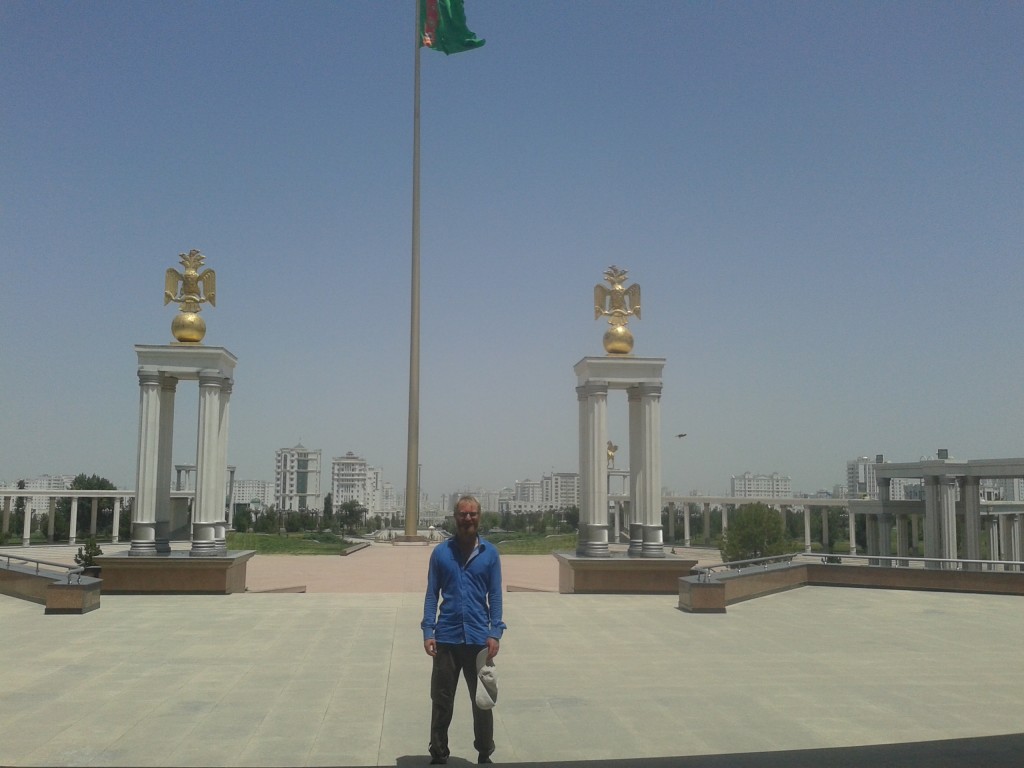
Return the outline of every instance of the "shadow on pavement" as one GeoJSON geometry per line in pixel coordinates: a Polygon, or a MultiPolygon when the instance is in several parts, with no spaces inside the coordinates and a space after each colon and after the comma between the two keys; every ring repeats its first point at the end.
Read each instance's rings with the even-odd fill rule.
{"type": "MultiPolygon", "coordinates": [[[[501,761],[499,753],[494,755],[495,764],[524,768],[829,768],[1020,768],[1024,763],[1024,733],[999,736],[869,746],[771,752],[652,758],[515,763],[501,761]]],[[[402,756],[396,761],[399,768],[428,765],[430,756],[402,756]]],[[[474,761],[452,756],[447,764],[451,766],[473,766],[474,761]]]]}

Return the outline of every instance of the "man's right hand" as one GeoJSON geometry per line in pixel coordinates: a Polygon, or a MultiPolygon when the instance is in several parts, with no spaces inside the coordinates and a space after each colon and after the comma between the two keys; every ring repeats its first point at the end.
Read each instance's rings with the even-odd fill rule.
{"type": "Polygon", "coordinates": [[[433,657],[437,655],[437,647],[435,639],[428,639],[424,641],[424,645],[425,651],[427,655],[433,657]]]}

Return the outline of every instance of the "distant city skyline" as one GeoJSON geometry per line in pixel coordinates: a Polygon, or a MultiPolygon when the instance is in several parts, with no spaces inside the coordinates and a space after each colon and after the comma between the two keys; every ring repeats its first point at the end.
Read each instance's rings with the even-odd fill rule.
{"type": "MultiPolygon", "coordinates": [[[[498,488],[518,478],[577,468],[578,412],[573,365],[602,353],[603,321],[594,320],[593,289],[613,263],[643,287],[643,317],[631,321],[635,355],[666,358],[661,407],[664,486],[725,494],[732,474],[779,472],[807,492],[843,483],[845,462],[862,454],[912,462],[944,446],[963,459],[1022,455],[1021,257],[1024,126],[1024,4],[721,3],[638,0],[624,25],[621,1],[470,3],[471,26],[488,44],[466,54],[422,56],[422,224],[421,487],[433,497],[463,486],[498,488]]],[[[273,478],[275,449],[301,442],[323,449],[323,462],[356,449],[398,487],[404,486],[409,362],[413,4],[253,1],[245,4],[111,3],[52,4],[10,0],[0,7],[0,134],[0,247],[11,267],[0,319],[4,328],[0,479],[81,471],[135,485],[139,397],[134,344],[169,344],[174,307],[163,306],[164,273],[194,247],[217,273],[217,306],[203,308],[207,343],[237,355],[227,458],[242,479],[273,478]]],[[[194,461],[197,397],[178,388],[173,461],[194,461]]],[[[609,399],[609,433],[628,464],[625,397],[609,399]]]]}
{"type": "MultiPolygon", "coordinates": [[[[397,497],[404,496],[405,490],[360,454],[349,450],[343,456],[334,456],[325,467],[323,460],[324,450],[299,444],[291,448],[277,448],[275,453],[278,470],[273,478],[244,477],[236,474],[234,481],[236,488],[250,487],[262,503],[275,503],[294,509],[300,507],[295,487],[301,487],[310,500],[302,504],[319,509],[319,503],[329,493],[337,496],[335,503],[354,500],[376,507],[386,498],[398,507],[397,497]],[[309,462],[310,470],[297,471],[299,461],[309,462]],[[359,482],[372,482],[372,489],[357,489],[359,482]],[[380,493],[380,502],[372,498],[374,489],[380,493]],[[284,503],[279,499],[282,493],[287,494],[284,503]]],[[[827,487],[813,488],[793,487],[791,476],[780,472],[743,472],[732,474],[725,482],[727,491],[693,488],[683,488],[665,483],[664,488],[676,495],[743,496],[787,496],[812,495],[823,491],[831,493],[837,488],[853,488],[859,476],[860,485],[852,494],[873,492],[873,459],[857,457],[847,461],[843,468],[844,475],[827,487]]],[[[543,478],[555,475],[575,475],[578,468],[559,470],[543,470],[493,486],[469,483],[434,494],[425,492],[432,504],[462,492],[493,493],[509,490],[520,496],[524,487],[534,485],[539,493],[543,478]]],[[[12,487],[20,480],[26,480],[36,488],[56,488],[71,481],[77,473],[40,473],[33,476],[14,480],[0,479],[0,486],[12,487]]],[[[134,485],[114,483],[124,490],[134,485]]],[[[628,471],[628,464],[616,467],[621,471],[628,471]]],[[[236,501],[245,501],[236,489],[236,501]]],[[[537,499],[522,497],[523,501],[537,499]]]]}

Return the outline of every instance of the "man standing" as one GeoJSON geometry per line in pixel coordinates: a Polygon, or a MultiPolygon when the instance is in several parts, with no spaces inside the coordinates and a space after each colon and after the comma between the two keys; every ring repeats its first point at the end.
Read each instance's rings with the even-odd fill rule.
{"type": "Polygon", "coordinates": [[[488,661],[496,657],[505,625],[502,620],[502,589],[500,560],[496,547],[478,536],[480,505],[474,496],[462,496],[455,506],[456,536],[434,547],[430,558],[422,627],[425,652],[433,658],[431,685],[432,712],[429,750],[432,764],[446,764],[449,755],[448,730],[453,715],[454,699],[460,672],[466,679],[472,704],[474,724],[474,745],[478,753],[478,764],[491,763],[490,755],[494,752],[492,711],[476,705],[477,673],[476,656],[486,648],[488,661]]]}

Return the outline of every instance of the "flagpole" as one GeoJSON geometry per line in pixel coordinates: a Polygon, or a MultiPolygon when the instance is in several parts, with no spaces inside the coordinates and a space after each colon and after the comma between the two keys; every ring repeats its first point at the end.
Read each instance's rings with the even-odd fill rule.
{"type": "Polygon", "coordinates": [[[416,9],[415,16],[413,138],[413,174],[411,270],[411,299],[409,389],[405,515],[405,537],[416,537],[418,532],[419,490],[419,390],[420,358],[420,128],[420,51],[421,5],[420,0],[413,0],[416,9]]]}

